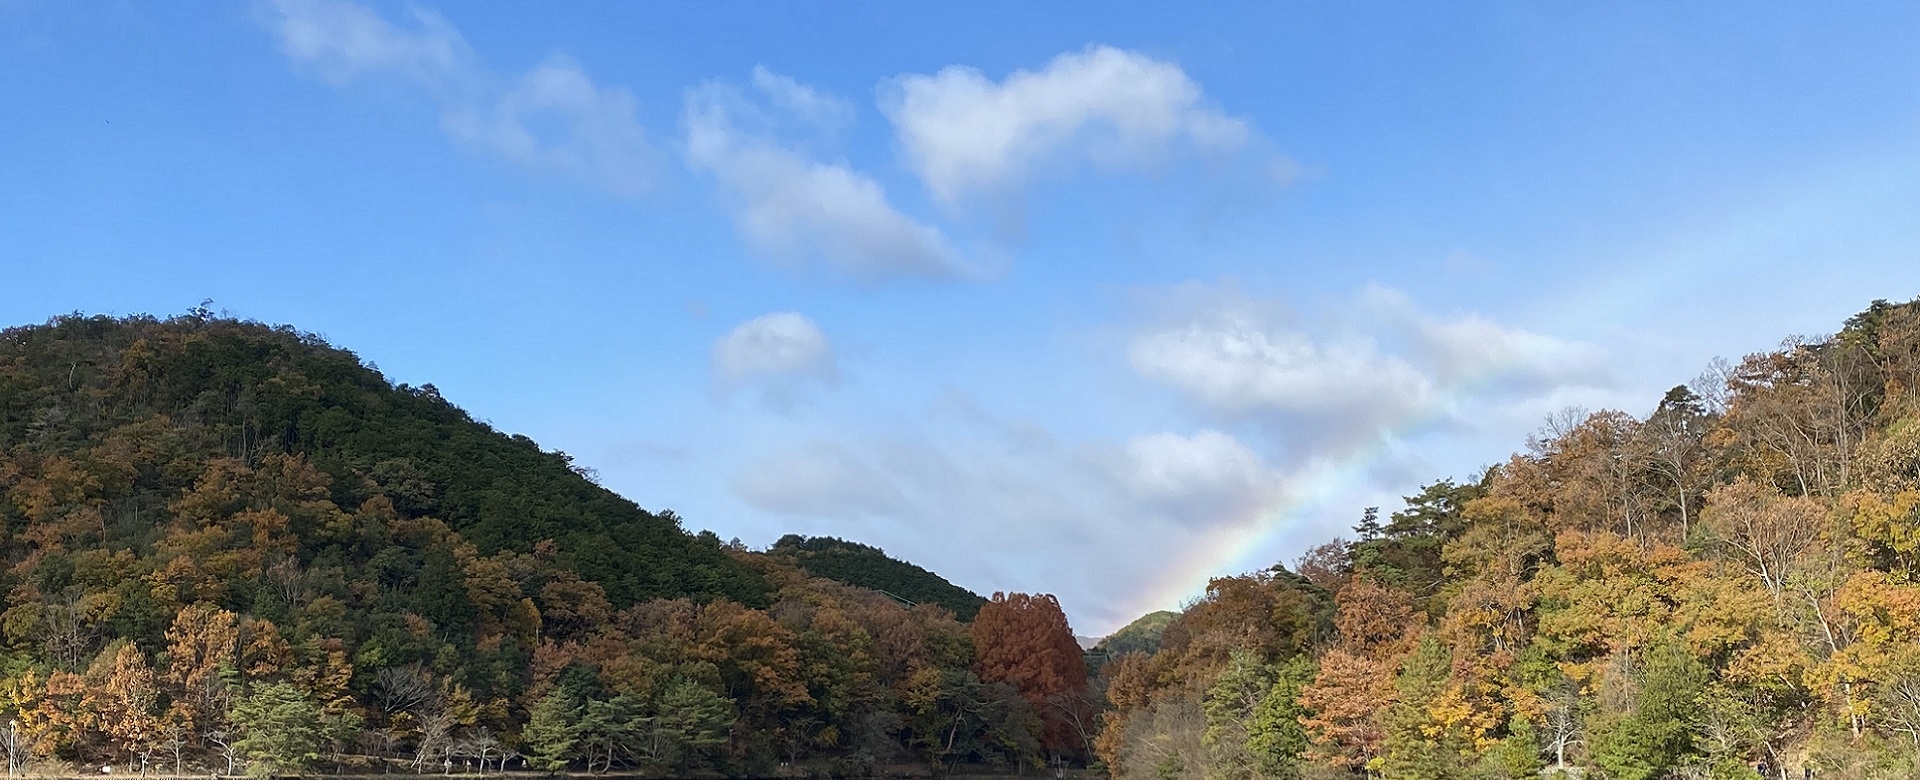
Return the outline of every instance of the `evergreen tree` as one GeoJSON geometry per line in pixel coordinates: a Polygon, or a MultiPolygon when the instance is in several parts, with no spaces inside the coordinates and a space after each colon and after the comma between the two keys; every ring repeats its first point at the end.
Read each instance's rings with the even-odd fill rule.
{"type": "Polygon", "coordinates": [[[574,756],[577,736],[576,729],[581,716],[580,710],[571,697],[559,690],[555,690],[537,702],[531,710],[521,737],[523,751],[534,765],[543,769],[562,770],[574,756]]]}
{"type": "Polygon", "coordinates": [[[1708,675],[1707,670],[1683,643],[1670,639],[1658,642],[1646,651],[1631,710],[1598,727],[1592,750],[1593,759],[1614,780],[1651,780],[1662,777],[1694,754],[1694,724],[1708,675]]]}
{"type": "Polygon", "coordinates": [[[572,728],[572,746],[576,753],[585,757],[590,772],[598,760],[602,772],[610,770],[619,752],[627,749],[641,738],[646,722],[642,701],[634,696],[622,693],[606,700],[587,700],[572,728]]]}
{"type": "Polygon", "coordinates": [[[1396,780],[1453,780],[1466,777],[1472,745],[1448,724],[1435,722],[1434,709],[1447,691],[1451,657],[1446,646],[1431,635],[1422,639],[1415,651],[1404,664],[1396,680],[1397,699],[1385,715],[1385,754],[1382,761],[1382,776],[1396,780]]]}
{"type": "Polygon", "coordinates": [[[259,683],[250,687],[246,694],[233,704],[230,717],[238,735],[231,748],[246,762],[247,773],[256,777],[300,772],[319,759],[328,739],[321,708],[303,688],[289,683],[259,683]]]}
{"type": "Polygon", "coordinates": [[[652,731],[658,750],[658,760],[684,772],[701,764],[718,748],[726,743],[735,718],[732,702],[724,697],[693,681],[682,679],[669,684],[660,692],[656,700],[652,731]]]}
{"type": "Polygon", "coordinates": [[[1275,675],[1273,670],[1250,652],[1235,649],[1231,654],[1227,665],[1208,689],[1202,701],[1206,725],[1202,740],[1208,755],[1206,774],[1207,780],[1247,780],[1261,776],[1260,763],[1250,749],[1250,723],[1273,688],[1275,675]]]}
{"type": "Polygon", "coordinates": [[[1517,714],[1510,717],[1507,726],[1507,734],[1488,751],[1483,762],[1483,774],[1492,778],[1504,778],[1508,780],[1524,780],[1537,777],[1546,764],[1542,756],[1538,733],[1531,721],[1517,714]]]}
{"type": "Polygon", "coordinates": [[[1275,780],[1298,780],[1310,740],[1301,720],[1307,713],[1300,700],[1302,689],[1314,679],[1318,672],[1317,665],[1310,656],[1299,655],[1279,667],[1272,686],[1254,711],[1247,725],[1247,750],[1252,755],[1260,775],[1275,780]]]}

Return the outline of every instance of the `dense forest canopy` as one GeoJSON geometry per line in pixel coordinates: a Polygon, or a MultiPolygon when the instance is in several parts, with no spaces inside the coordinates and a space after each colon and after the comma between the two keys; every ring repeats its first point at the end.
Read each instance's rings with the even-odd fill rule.
{"type": "Polygon", "coordinates": [[[311,497],[351,510],[380,495],[402,516],[438,518],[484,553],[532,551],[535,543],[550,540],[559,562],[602,586],[615,607],[658,596],[719,596],[763,606],[769,587],[753,570],[730,559],[713,536],[688,537],[671,514],[654,515],[580,477],[565,454],[544,452],[526,437],[505,437],[446,401],[432,386],[393,386],[349,352],[331,347],[312,334],[196,314],[169,320],[65,317],[44,326],[10,329],[0,334],[0,443],[25,470],[80,468],[81,491],[99,483],[95,497],[109,545],[126,542],[154,525],[139,514],[161,511],[200,478],[212,460],[251,470],[279,456],[297,455],[308,478],[323,480],[311,497]]]}

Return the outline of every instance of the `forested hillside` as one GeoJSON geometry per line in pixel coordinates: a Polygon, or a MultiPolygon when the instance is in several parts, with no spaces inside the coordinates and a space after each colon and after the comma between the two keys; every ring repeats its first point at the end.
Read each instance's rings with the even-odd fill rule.
{"type": "Polygon", "coordinates": [[[1046,665],[1084,691],[1084,670],[1020,646],[1069,630],[1056,602],[1019,597],[986,622],[982,637],[935,603],[909,608],[877,592],[812,577],[785,561],[686,533],[672,514],[653,514],[596,485],[566,457],[478,423],[429,387],[394,386],[351,354],[298,331],[224,319],[199,310],[169,320],[72,316],[0,332],[0,585],[0,715],[18,722],[16,761],[42,773],[112,763],[131,771],[276,773],[500,766],[766,775],[778,766],[861,774],[880,764],[1033,763],[1062,739],[1043,693],[1019,661],[976,670],[975,648],[1046,665]]]}
{"type": "Polygon", "coordinates": [[[1920,769],[1920,305],[1877,302],[1829,338],[1794,340],[1671,390],[1643,416],[1612,410],[1555,419],[1524,451],[1466,484],[1436,482],[1382,522],[1374,509],[1363,512],[1353,539],[1329,542],[1288,568],[1214,580],[1205,596],[1167,627],[1158,652],[1129,655],[1107,666],[1100,755],[1118,778],[1252,777],[1520,778],[1555,772],[1620,780],[1778,777],[1913,778],[1920,769]]]}
{"type": "Polygon", "coordinates": [[[1086,764],[1120,778],[1526,778],[1549,774],[1608,779],[1802,777],[1890,780],[1920,771],[1920,305],[1875,303],[1831,337],[1795,340],[1670,391],[1641,416],[1613,410],[1557,417],[1521,453],[1469,480],[1433,482],[1393,511],[1359,510],[1353,539],[1331,540],[1288,566],[1217,579],[1182,613],[1149,615],[1099,647],[1093,676],[1052,596],[1002,593],[985,602],[930,573],[853,542],[789,537],[764,554],[722,544],[595,486],[564,457],[477,423],[429,388],[394,387],[350,354],[294,331],[194,314],[166,320],[69,317],[0,333],[1,709],[18,724],[19,758],[40,771],[106,763],[171,772],[425,771],[490,767],[782,776],[1086,764]]]}
{"type": "Polygon", "coordinates": [[[778,540],[768,553],[782,558],[812,575],[879,591],[915,604],[932,604],[946,608],[963,621],[971,621],[987,600],[917,565],[889,557],[879,548],[830,537],[808,537],[788,535],[778,540]]]}

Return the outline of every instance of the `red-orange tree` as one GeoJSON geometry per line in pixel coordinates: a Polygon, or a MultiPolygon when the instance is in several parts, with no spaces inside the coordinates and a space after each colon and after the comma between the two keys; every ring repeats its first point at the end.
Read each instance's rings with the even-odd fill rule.
{"type": "Polygon", "coordinates": [[[995,593],[989,603],[983,606],[972,625],[971,634],[976,651],[975,670],[982,682],[1011,684],[1042,721],[1041,747],[1052,752],[1084,752],[1089,748],[1093,731],[1084,657],[1057,599],[1051,594],[995,593]]]}

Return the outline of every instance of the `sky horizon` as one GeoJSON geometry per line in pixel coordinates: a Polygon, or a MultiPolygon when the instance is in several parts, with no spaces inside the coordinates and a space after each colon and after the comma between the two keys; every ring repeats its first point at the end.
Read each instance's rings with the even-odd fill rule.
{"type": "Polygon", "coordinates": [[[173,315],[196,305],[318,333],[404,384],[431,384],[474,417],[567,453],[637,504],[761,548],[787,533],[836,536],[878,546],[974,590],[1056,593],[1080,634],[1097,635],[1199,595],[1208,578],[1284,563],[1438,478],[1468,479],[1520,449],[1549,416],[1569,407],[1648,413],[1666,389],[1793,335],[1827,334],[1872,300],[1920,297],[1920,6],[1760,4],[1533,6],[1222,4],[1198,11],[1127,4],[820,5],[568,4],[529,17],[506,3],[245,0],[187,6],[0,0],[0,325],[33,324],[66,312],[173,315]]]}

